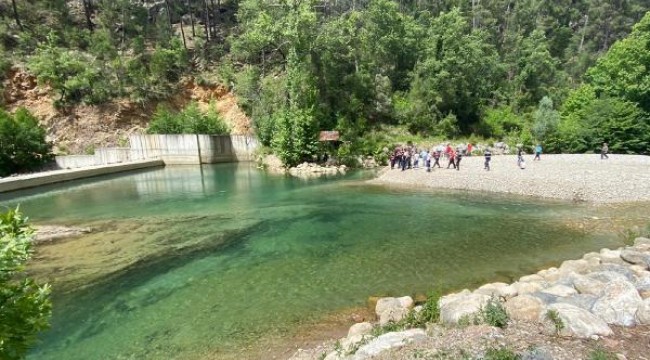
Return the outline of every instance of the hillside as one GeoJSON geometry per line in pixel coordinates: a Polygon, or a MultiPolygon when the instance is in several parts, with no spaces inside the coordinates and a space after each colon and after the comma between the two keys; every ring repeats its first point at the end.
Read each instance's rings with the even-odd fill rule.
{"type": "Polygon", "coordinates": [[[222,86],[197,85],[192,79],[188,79],[179,84],[179,90],[174,96],[167,100],[146,103],[144,106],[127,99],[118,99],[98,105],[86,105],[80,104],[58,109],[54,106],[54,98],[49,87],[37,85],[35,77],[24,71],[14,68],[10,72],[4,85],[4,101],[10,111],[20,107],[25,107],[37,116],[47,130],[49,138],[55,145],[54,152],[62,154],[81,154],[91,152],[95,147],[114,146],[125,146],[130,134],[144,131],[158,104],[164,104],[173,109],[181,109],[191,101],[195,101],[203,108],[207,108],[213,100],[217,109],[231,129],[233,134],[251,134],[251,120],[242,112],[233,93],[222,86]]]}

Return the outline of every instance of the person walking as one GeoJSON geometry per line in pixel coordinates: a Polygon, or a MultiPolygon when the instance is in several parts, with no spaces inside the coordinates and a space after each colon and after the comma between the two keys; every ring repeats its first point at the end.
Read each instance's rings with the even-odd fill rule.
{"type": "Polygon", "coordinates": [[[460,163],[462,159],[463,154],[462,151],[458,151],[457,153],[456,151],[456,157],[455,155],[456,161],[456,166],[455,166],[457,171],[459,171],[460,167],[460,163]]]}
{"type": "Polygon", "coordinates": [[[431,151],[425,154],[425,158],[424,156],[427,172],[430,172],[431,170],[431,164],[432,156],[431,151]]]}
{"type": "Polygon", "coordinates": [[[537,144],[535,148],[535,156],[533,161],[538,160],[536,161],[541,161],[541,157],[540,157],[542,152],[542,148],[541,144],[537,144]]]}
{"type": "Polygon", "coordinates": [[[433,153],[434,165],[433,163],[432,167],[438,166],[438,168],[441,168],[441,166],[439,162],[441,155],[442,154],[441,151],[436,151],[433,153]]]}
{"type": "Polygon", "coordinates": [[[608,159],[608,154],[609,150],[608,145],[606,142],[602,144],[601,151],[601,160],[606,159],[608,159]]]}
{"type": "Polygon", "coordinates": [[[485,161],[484,165],[484,169],[488,171],[490,171],[490,163],[492,154],[490,148],[486,148],[486,149],[484,152],[485,161]]]}
{"type": "Polygon", "coordinates": [[[408,148],[403,152],[402,159],[402,171],[405,171],[408,166],[410,169],[410,154],[408,148]]]}
{"type": "Polygon", "coordinates": [[[450,166],[452,166],[456,169],[455,158],[456,155],[453,149],[449,152],[449,162],[447,168],[448,170],[450,166]]]}
{"type": "Polygon", "coordinates": [[[521,168],[522,163],[524,163],[523,152],[523,145],[519,144],[517,146],[517,166],[521,168]]]}
{"type": "Polygon", "coordinates": [[[467,156],[471,156],[472,150],[473,147],[471,143],[468,143],[467,146],[467,154],[466,154],[467,156]]]}

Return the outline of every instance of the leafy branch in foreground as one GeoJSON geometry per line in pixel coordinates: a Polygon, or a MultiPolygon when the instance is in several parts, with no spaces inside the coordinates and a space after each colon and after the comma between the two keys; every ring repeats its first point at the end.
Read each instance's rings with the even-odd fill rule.
{"type": "Polygon", "coordinates": [[[12,209],[0,214],[0,358],[10,360],[24,358],[29,348],[36,340],[37,333],[49,327],[48,320],[51,314],[50,287],[46,284],[41,286],[31,279],[23,276],[25,265],[31,256],[31,249],[33,241],[33,230],[28,226],[26,217],[18,210],[12,209]]]}

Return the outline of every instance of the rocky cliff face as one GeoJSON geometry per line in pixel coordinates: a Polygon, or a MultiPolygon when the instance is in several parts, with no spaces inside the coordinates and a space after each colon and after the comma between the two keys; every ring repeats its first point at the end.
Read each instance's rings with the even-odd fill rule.
{"type": "MultiPolygon", "coordinates": [[[[25,107],[38,117],[47,130],[49,139],[53,142],[55,153],[70,154],[80,154],[92,152],[94,148],[106,146],[127,146],[129,134],[142,132],[146,129],[148,122],[158,103],[137,104],[125,98],[97,106],[78,105],[62,109],[55,108],[50,88],[37,85],[35,77],[15,67],[10,72],[4,84],[4,102],[10,112],[19,107],[25,107]]],[[[175,109],[181,108],[191,101],[197,101],[200,108],[207,108],[212,100],[234,134],[249,134],[251,130],[251,122],[239,107],[235,96],[222,85],[210,86],[198,85],[191,79],[186,79],[179,84],[178,94],[162,102],[175,109]]]]}

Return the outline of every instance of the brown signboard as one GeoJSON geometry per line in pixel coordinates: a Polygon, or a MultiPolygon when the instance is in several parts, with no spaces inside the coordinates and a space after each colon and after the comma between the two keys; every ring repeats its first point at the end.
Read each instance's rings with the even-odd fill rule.
{"type": "Polygon", "coordinates": [[[338,131],[321,131],[319,135],[319,141],[339,141],[340,136],[338,131]]]}

